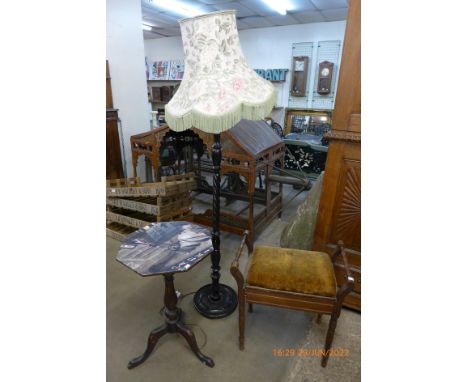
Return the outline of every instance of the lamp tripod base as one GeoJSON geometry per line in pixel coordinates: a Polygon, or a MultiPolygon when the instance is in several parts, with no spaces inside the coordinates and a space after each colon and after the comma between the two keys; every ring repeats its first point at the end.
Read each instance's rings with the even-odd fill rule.
{"type": "Polygon", "coordinates": [[[203,316],[211,319],[224,318],[234,312],[237,306],[237,293],[230,287],[223,284],[219,284],[219,294],[217,299],[213,291],[213,284],[208,284],[199,289],[194,296],[194,304],[197,311],[203,316]]]}

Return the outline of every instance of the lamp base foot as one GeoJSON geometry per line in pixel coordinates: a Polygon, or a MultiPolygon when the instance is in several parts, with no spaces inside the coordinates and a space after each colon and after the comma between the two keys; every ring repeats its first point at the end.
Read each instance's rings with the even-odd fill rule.
{"type": "Polygon", "coordinates": [[[237,293],[230,287],[223,284],[219,284],[219,299],[213,299],[212,288],[212,284],[208,284],[199,289],[194,296],[194,304],[197,311],[203,316],[211,319],[224,318],[234,312],[237,306],[237,293]]]}

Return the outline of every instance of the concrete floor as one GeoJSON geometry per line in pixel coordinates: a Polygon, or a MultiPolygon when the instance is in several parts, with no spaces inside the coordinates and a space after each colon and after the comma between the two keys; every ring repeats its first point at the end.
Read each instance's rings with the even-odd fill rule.
{"type": "MultiPolygon", "coordinates": [[[[360,381],[360,314],[345,309],[339,320],[335,337],[334,348],[349,348],[349,358],[331,358],[326,369],[321,369],[319,358],[279,357],[274,354],[275,349],[319,348],[323,346],[329,318],[324,316],[320,325],[313,322],[314,315],[302,312],[254,305],[254,312],[246,316],[246,350],[238,351],[238,314],[237,309],[231,316],[217,320],[208,320],[195,311],[192,301],[193,295],[187,295],[178,303],[185,313],[184,320],[193,331],[203,353],[214,359],[215,367],[210,368],[202,364],[193,354],[184,339],[176,334],[168,334],[160,340],[153,353],[144,364],[132,370],[126,368],[128,361],[144,351],[149,332],[163,323],[165,318],[159,313],[163,305],[164,286],[162,277],[141,277],[114,260],[121,242],[107,238],[107,380],[111,382],[136,381],[140,382],[153,381],[254,381],[259,382],[292,381],[296,382],[329,381],[360,381]]],[[[210,282],[210,260],[208,258],[188,272],[175,274],[175,286],[183,295],[194,292],[201,286],[210,282]]],[[[305,197],[305,192],[294,199],[283,212],[282,219],[278,219],[268,226],[256,240],[256,244],[278,245],[282,230],[294,216],[297,206],[305,197]]],[[[236,290],[236,284],[229,272],[230,264],[240,241],[239,236],[222,232],[221,237],[221,281],[236,290]]],[[[297,193],[290,187],[285,188],[284,203],[297,193]]],[[[245,263],[247,257],[245,252],[241,264],[245,263]]]]}

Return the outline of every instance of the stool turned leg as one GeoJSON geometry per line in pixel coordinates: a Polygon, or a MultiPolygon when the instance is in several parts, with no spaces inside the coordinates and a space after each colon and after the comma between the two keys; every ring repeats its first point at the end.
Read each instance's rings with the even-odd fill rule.
{"type": "Polygon", "coordinates": [[[336,300],[330,319],[329,326],[326,338],[324,353],[321,362],[321,366],[326,367],[329,357],[329,355],[335,332],[337,321],[340,316],[342,304],[346,296],[353,290],[354,286],[354,279],[351,275],[349,268],[346,254],[343,241],[339,240],[338,243],[336,252],[332,255],[332,261],[334,265],[338,255],[342,254],[341,255],[343,261],[346,274],[346,282],[342,284],[336,295],[336,300]]]}
{"type": "Polygon", "coordinates": [[[252,313],[253,311],[253,304],[249,303],[248,305],[248,309],[249,313],[252,313]]]}
{"type": "Polygon", "coordinates": [[[329,353],[333,340],[336,327],[338,318],[338,314],[334,312],[331,317],[330,319],[329,326],[326,338],[325,348],[325,352],[322,357],[321,366],[326,368],[328,360],[329,356],[329,353]]]}
{"type": "Polygon", "coordinates": [[[245,331],[245,301],[242,295],[240,293],[239,296],[239,349],[244,351],[245,331]]]}
{"type": "Polygon", "coordinates": [[[250,229],[249,227],[249,233],[248,237],[246,241],[246,244],[248,248],[248,255],[251,256],[249,255],[253,252],[254,234],[254,229],[253,225],[250,229]]]}

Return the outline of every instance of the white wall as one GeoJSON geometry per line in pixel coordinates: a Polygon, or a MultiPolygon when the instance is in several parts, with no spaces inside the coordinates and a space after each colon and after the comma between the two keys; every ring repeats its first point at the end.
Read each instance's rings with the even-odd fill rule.
{"type": "MultiPolygon", "coordinates": [[[[130,140],[130,136],[136,134],[148,131],[150,127],[150,122],[145,70],[145,56],[142,30],[141,25],[142,16],[140,0],[107,0],[107,32],[106,36],[107,58],[109,62],[114,108],[119,109],[119,114],[122,124],[124,151],[126,162],[127,176],[132,176],[132,171],[130,140]]],[[[143,168],[138,168],[138,175],[143,176],[143,168]]]]}
{"type": "MultiPolygon", "coordinates": [[[[276,27],[251,29],[238,31],[243,52],[247,61],[251,67],[256,69],[285,68],[291,70],[292,44],[300,42],[313,42],[331,40],[343,40],[345,31],[346,21],[303,24],[276,27]]],[[[178,59],[184,59],[181,36],[147,40],[144,41],[146,55],[150,61],[178,59]]],[[[289,71],[286,78],[286,82],[277,84],[279,94],[277,105],[286,107],[288,103],[288,98],[291,75],[289,71]]],[[[315,73],[315,60],[312,59],[312,73],[315,73]]],[[[316,45],[315,47],[314,58],[316,54],[316,45]]],[[[283,122],[278,118],[281,124],[283,122]]]]}

